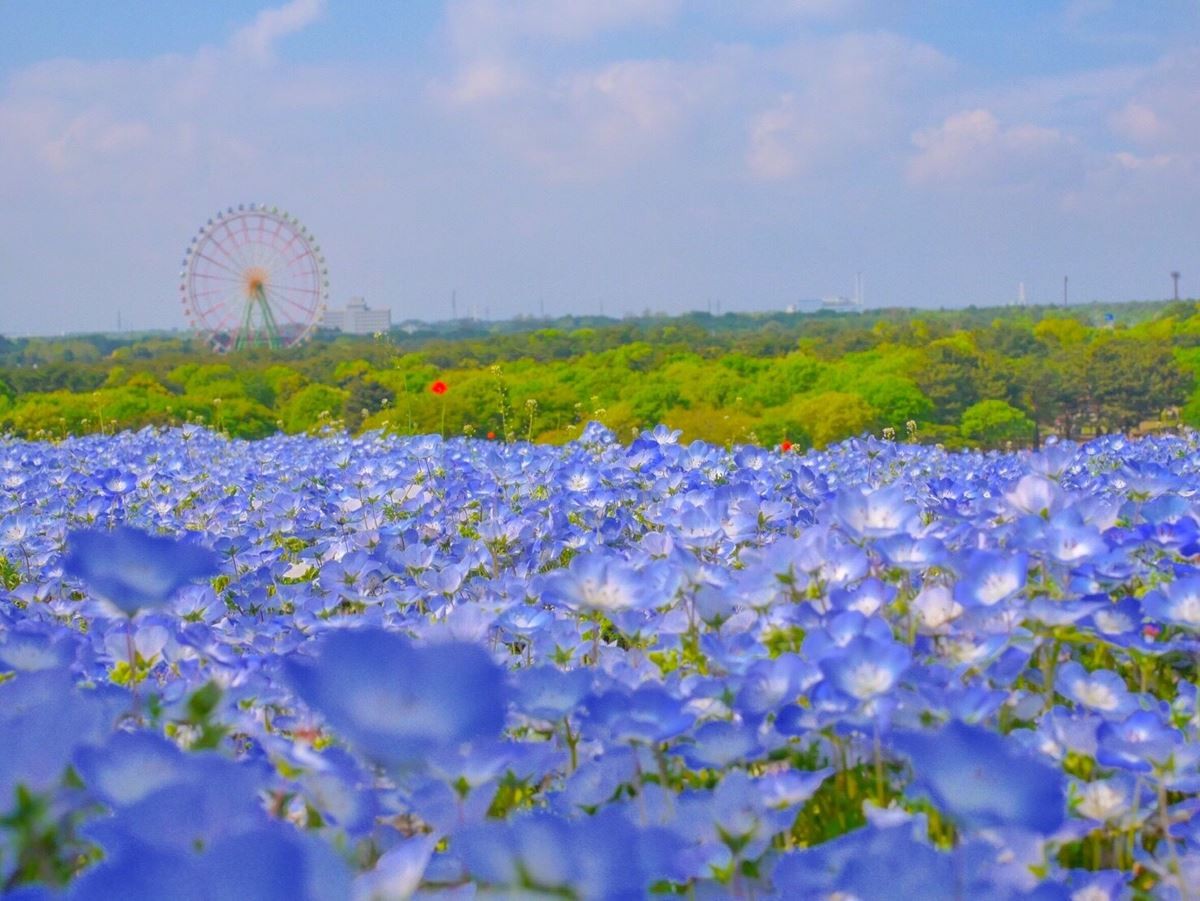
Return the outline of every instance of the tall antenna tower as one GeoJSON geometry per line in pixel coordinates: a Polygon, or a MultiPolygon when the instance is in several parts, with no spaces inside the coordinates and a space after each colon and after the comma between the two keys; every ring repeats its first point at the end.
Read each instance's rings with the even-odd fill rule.
{"type": "Polygon", "coordinates": [[[1022,280],[1018,285],[1017,306],[1022,307],[1027,306],[1027,299],[1025,283],[1022,280]]]}
{"type": "Polygon", "coordinates": [[[1179,281],[1181,273],[1178,271],[1173,271],[1170,273],[1173,281],[1174,289],[1174,300],[1177,301],[1180,299],[1179,292],[1179,281]]]}

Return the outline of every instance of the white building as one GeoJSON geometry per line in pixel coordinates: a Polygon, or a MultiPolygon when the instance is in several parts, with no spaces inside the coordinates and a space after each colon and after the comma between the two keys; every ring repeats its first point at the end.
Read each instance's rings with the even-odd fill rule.
{"type": "Polygon", "coordinates": [[[368,308],[364,298],[358,297],[349,299],[344,310],[327,309],[321,323],[322,327],[351,334],[371,334],[390,331],[391,325],[391,316],[390,309],[373,310],[368,308]]]}

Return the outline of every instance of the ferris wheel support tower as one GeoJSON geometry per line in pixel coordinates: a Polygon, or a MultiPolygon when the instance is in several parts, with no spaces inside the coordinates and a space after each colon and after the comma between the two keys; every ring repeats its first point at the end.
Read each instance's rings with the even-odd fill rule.
{"type": "Polygon", "coordinates": [[[294,216],[275,207],[253,204],[228,208],[207,221],[192,240],[183,259],[179,290],[185,315],[194,329],[203,334],[216,352],[261,347],[276,348],[293,346],[306,339],[319,324],[328,302],[329,284],[325,260],[312,234],[294,216]]]}

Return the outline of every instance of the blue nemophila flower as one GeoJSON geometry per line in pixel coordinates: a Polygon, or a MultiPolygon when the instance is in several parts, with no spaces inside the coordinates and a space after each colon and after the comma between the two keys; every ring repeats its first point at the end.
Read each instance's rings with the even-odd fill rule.
{"type": "Polygon", "coordinates": [[[1147,787],[1138,782],[1134,776],[1126,773],[1090,782],[1074,781],[1071,786],[1072,807],[1080,816],[1103,823],[1117,824],[1123,829],[1149,816],[1153,813],[1153,803],[1148,796],[1147,787]],[[1137,797],[1139,791],[1148,797],[1137,797]]]}
{"type": "Polygon", "coordinates": [[[575,710],[589,691],[592,676],[585,670],[574,670],[564,671],[548,665],[518,670],[509,676],[514,690],[513,700],[516,708],[527,716],[548,721],[557,721],[575,710]]]}
{"type": "Polygon", "coordinates": [[[418,835],[402,842],[384,853],[379,859],[373,869],[359,876],[354,883],[354,901],[386,901],[411,897],[419,886],[433,853],[437,838],[427,835],[418,835]]]}
{"type": "Polygon", "coordinates": [[[71,678],[64,670],[45,670],[38,672],[20,673],[0,684],[0,810],[9,810],[12,804],[14,790],[19,784],[34,792],[46,790],[59,781],[74,750],[83,745],[99,742],[111,726],[114,713],[97,692],[83,692],[75,689],[71,678]]]}
{"type": "Polygon", "coordinates": [[[1029,557],[1027,553],[1021,551],[1005,552],[975,550],[966,556],[958,566],[962,574],[954,589],[954,599],[966,608],[981,606],[989,607],[1010,599],[1024,588],[1026,583],[1029,557]]]}
{"type": "Polygon", "coordinates": [[[8,670],[32,672],[66,667],[75,657],[78,645],[73,634],[55,630],[50,627],[34,623],[22,623],[0,638],[0,671],[8,670]]]}
{"type": "Polygon", "coordinates": [[[1040,546],[1050,558],[1063,564],[1077,565],[1083,561],[1108,551],[1107,545],[1099,530],[1092,524],[1085,521],[1075,509],[1068,509],[1054,516],[1045,528],[1040,546]]]}
{"type": "Polygon", "coordinates": [[[1106,640],[1113,643],[1127,643],[1140,637],[1143,614],[1142,606],[1136,598],[1126,597],[1115,603],[1107,603],[1079,624],[1105,636],[1106,640]]]}
{"type": "Polygon", "coordinates": [[[332,728],[365,754],[385,763],[412,764],[437,747],[497,735],[505,723],[504,672],[477,646],[453,642],[418,648],[405,638],[377,629],[334,632],[323,640],[313,661],[287,660],[284,665],[285,676],[300,699],[323,715],[332,728]]]}
{"type": "Polygon", "coordinates": [[[889,536],[899,533],[907,533],[919,526],[920,508],[906,499],[903,486],[893,485],[866,493],[856,488],[840,492],[833,501],[833,510],[838,520],[851,534],[862,537],[889,536]]]}
{"type": "Polygon", "coordinates": [[[567,569],[550,574],[545,579],[545,592],[567,606],[578,610],[608,612],[626,609],[639,609],[652,605],[656,599],[641,574],[615,556],[599,552],[581,554],[572,559],[567,569]]]}
{"type": "Polygon", "coordinates": [[[925,586],[911,602],[911,608],[917,615],[921,631],[930,634],[943,634],[949,631],[951,623],[963,614],[963,606],[956,601],[952,590],[947,586],[939,584],[930,584],[925,586]]]}
{"type": "MultiPolygon", "coordinates": [[[[195,429],[38,444],[0,441],[0,550],[22,581],[0,595],[0,784],[22,781],[43,794],[55,822],[85,814],[79,829],[105,856],[80,874],[90,891],[185,895],[185,881],[201,892],[305,891],[277,874],[306,866],[289,839],[303,833],[327,847],[367,840],[383,858],[356,886],[358,896],[406,894],[422,880],[474,894],[529,891],[533,882],[587,896],[690,882],[698,898],[773,891],[777,895],[1028,897],[1086,884],[1052,863],[1042,886],[1030,871],[1094,828],[1132,829],[1136,846],[1160,833],[1155,791],[1165,787],[1181,864],[1189,872],[1200,778],[1195,748],[1194,597],[1196,438],[1104,439],[1036,454],[957,454],[861,439],[802,456],[642,439],[631,449],[593,428],[589,442],[550,447],[373,435],[235,442],[195,429]],[[219,592],[193,584],[128,627],[64,593],[58,569],[66,523],[124,518],[170,534],[203,533],[232,579],[219,592]],[[773,837],[818,815],[804,805],[828,773],[766,767],[770,774],[750,779],[743,764],[805,752],[824,730],[848,738],[846,765],[871,764],[868,712],[915,730],[924,719],[976,722],[993,738],[953,741],[953,725],[912,761],[918,780],[866,827],[795,854],[774,850],[773,837]],[[104,686],[130,643],[152,667],[144,687],[182,743],[198,732],[189,699],[210,679],[223,686],[221,754],[183,751],[145,731],[111,733],[129,703],[124,690],[71,688],[78,678],[104,686]],[[1027,792],[1055,784],[1038,761],[1062,771],[1090,758],[1100,769],[1071,788],[1072,822],[1030,833],[1027,792]],[[924,816],[879,838],[923,790],[962,827],[954,855],[930,847],[924,816]],[[440,641],[483,642],[493,647],[476,679],[410,663],[440,641]],[[351,641],[350,626],[408,636],[402,663],[378,678],[390,651],[325,656],[320,638],[351,641]],[[587,648],[579,620],[601,612],[620,633],[592,667],[567,669],[587,648]],[[209,855],[250,870],[230,848],[261,840],[255,872],[214,882],[209,855]],[[496,864],[469,857],[459,833],[477,825],[499,837],[496,864]],[[575,876],[592,861],[639,871],[636,882],[575,876]],[[549,829],[511,830],[526,801],[555,816],[549,829]],[[658,780],[659,766],[678,773],[684,758],[712,782],[658,780]],[[1059,639],[1056,684],[1041,684],[1048,639],[1059,639]],[[665,857],[648,824],[668,830],[686,846],[665,857]],[[499,738],[504,699],[479,699],[503,681],[512,736],[499,738]],[[110,494],[98,484],[105,471],[133,479],[110,494]],[[496,714],[488,729],[455,725],[473,721],[479,706],[496,714]],[[1146,694],[1122,685],[1145,668],[1146,694]],[[71,764],[85,788],[62,784],[71,764]],[[916,627],[915,648],[895,645],[916,627]],[[873,640],[890,653],[863,653],[873,640]]],[[[1161,875],[1167,847],[1134,856],[1161,875]]]]}
{"type": "Polygon", "coordinates": [[[897,534],[879,538],[875,542],[875,549],[889,565],[913,571],[923,571],[935,566],[942,566],[947,556],[945,548],[941,540],[935,537],[915,538],[906,534],[897,534]]]}
{"type": "Polygon", "coordinates": [[[778,810],[797,807],[809,799],[835,770],[831,766],[819,770],[803,772],[791,770],[764,775],[755,781],[756,788],[763,803],[766,807],[778,810]]]}
{"type": "Polygon", "coordinates": [[[938,806],[967,828],[981,828],[1015,826],[1043,834],[1053,833],[1063,822],[1066,810],[1064,777],[1061,772],[1018,750],[1006,738],[984,728],[953,721],[938,732],[901,732],[892,737],[893,745],[910,758],[919,782],[938,806]]]}
{"type": "Polygon", "coordinates": [[[111,468],[97,475],[96,483],[104,493],[113,496],[120,497],[132,491],[137,486],[137,478],[132,472],[111,468]]]}
{"type": "Polygon", "coordinates": [[[915,837],[914,830],[903,824],[888,829],[870,825],[810,848],[783,855],[770,878],[779,898],[853,898],[865,901],[888,901],[899,898],[952,898],[961,893],[961,885],[957,888],[952,857],[933,848],[930,844],[915,837]]]}
{"type": "Polygon", "coordinates": [[[67,555],[63,562],[65,572],[84,581],[92,591],[131,615],[139,608],[163,605],[179,590],[194,580],[210,577],[217,571],[217,559],[212,552],[190,541],[151,535],[126,525],[109,531],[91,530],[70,533],[67,537],[67,555]]]}
{"type": "Polygon", "coordinates": [[[168,896],[181,901],[220,899],[348,898],[352,884],[345,864],[331,847],[282,823],[265,823],[260,829],[222,838],[198,849],[170,849],[133,843],[121,848],[84,873],[74,886],[70,897],[86,901],[120,898],[151,898],[168,896]]]}
{"type": "Polygon", "coordinates": [[[869,617],[878,612],[894,600],[898,592],[896,587],[875,578],[867,578],[853,588],[837,588],[830,592],[830,601],[833,609],[843,611],[853,611],[869,617]]]}
{"type": "Polygon", "coordinates": [[[867,701],[890,691],[911,664],[911,654],[907,646],[894,641],[881,641],[868,637],[861,636],[853,639],[837,653],[821,659],[820,666],[827,680],[842,693],[861,701],[867,701]]]}
{"type": "Polygon", "coordinates": [[[803,530],[798,538],[783,538],[766,547],[763,557],[765,565],[773,572],[789,581],[796,581],[796,574],[814,575],[829,586],[844,586],[867,575],[871,563],[866,553],[836,532],[826,528],[816,527],[803,530]]]}
{"type": "Polygon", "coordinates": [[[683,757],[690,767],[695,769],[710,768],[723,769],[736,762],[759,756],[762,751],[753,732],[739,724],[723,721],[706,723],[695,731],[691,743],[681,745],[674,751],[683,757]]]}
{"type": "Polygon", "coordinates": [[[621,785],[634,781],[638,765],[638,757],[633,749],[619,746],[605,749],[601,757],[581,759],[577,769],[569,775],[562,792],[552,797],[557,810],[570,814],[578,814],[580,810],[594,808],[612,799],[621,785]]]}
{"type": "Polygon", "coordinates": [[[561,894],[584,898],[644,898],[650,883],[664,876],[663,867],[679,843],[661,830],[638,830],[616,810],[608,810],[575,821],[539,812],[516,817],[510,822],[490,822],[463,830],[454,840],[470,875],[492,889],[511,889],[514,895],[561,894]]]}
{"type": "Polygon", "coordinates": [[[891,628],[887,621],[878,616],[868,616],[853,610],[835,615],[826,627],[811,630],[805,635],[801,649],[804,657],[809,660],[818,662],[828,656],[839,654],[853,639],[863,636],[882,642],[890,641],[893,637],[891,628]]]}
{"type": "Polygon", "coordinates": [[[1147,616],[1169,624],[1183,626],[1194,629],[1200,628],[1200,576],[1193,575],[1178,579],[1146,594],[1142,600],[1142,609],[1147,616]]]}
{"type": "Polygon", "coordinates": [[[86,785],[100,798],[109,804],[122,806],[134,803],[157,790],[187,778],[189,759],[173,744],[160,736],[145,732],[132,733],[118,732],[113,734],[102,747],[84,747],[77,752],[75,763],[86,785]]]}
{"type": "Polygon", "coordinates": [[[1118,767],[1136,772],[1145,772],[1167,766],[1184,740],[1181,733],[1167,725],[1156,712],[1145,710],[1138,710],[1121,722],[1104,722],[1097,731],[1098,750],[1095,756],[1101,765],[1118,767]]]}
{"type": "Polygon", "coordinates": [[[611,741],[619,743],[632,742],[654,743],[664,741],[686,731],[696,718],[684,710],[682,702],[662,689],[647,684],[632,691],[614,689],[589,699],[586,703],[587,714],[585,722],[585,731],[607,737],[611,741]]]}
{"type": "MultiPolygon", "coordinates": [[[[1026,745],[1040,754],[1061,762],[1070,752],[1086,757],[1094,757],[1097,750],[1097,731],[1103,720],[1101,716],[1087,711],[1072,710],[1059,706],[1047,711],[1041,718],[1034,734],[1021,729],[1010,733],[1014,738],[1022,737],[1027,738],[1026,745]]],[[[1044,705],[1044,700],[1038,695],[1028,695],[1028,699],[1039,708],[1044,705]]]]}
{"type": "Polygon", "coordinates": [[[1029,474],[1024,476],[1004,495],[1004,499],[1011,508],[1022,513],[1048,517],[1063,507],[1066,499],[1063,491],[1057,484],[1041,476],[1029,474]]]}
{"type": "Polygon", "coordinates": [[[711,863],[735,858],[754,859],[762,855],[773,836],[785,830],[794,820],[794,812],[783,806],[769,804],[760,784],[743,770],[731,769],[712,791],[686,791],[681,796],[674,828],[678,834],[701,848],[701,858],[707,857],[711,863]],[[721,844],[727,849],[725,853],[712,854],[721,844]]]}
{"type": "Polygon", "coordinates": [[[1117,870],[1069,870],[1064,873],[1064,890],[1070,893],[1068,897],[1074,901],[1124,901],[1131,896],[1128,884],[1130,874],[1117,870]]]}
{"type": "Polygon", "coordinates": [[[1114,718],[1124,717],[1136,707],[1138,701],[1128,690],[1123,679],[1114,672],[1106,670],[1088,671],[1076,661],[1068,661],[1059,667],[1056,674],[1055,683],[1058,693],[1082,706],[1114,718]]]}
{"type": "Polygon", "coordinates": [[[307,753],[300,761],[307,769],[294,779],[301,789],[305,802],[320,813],[325,826],[339,829],[352,836],[358,837],[370,832],[375,824],[379,799],[374,793],[361,790],[369,781],[369,777],[356,759],[340,748],[327,748],[319,754],[307,753]]]}
{"type": "Polygon", "coordinates": [[[813,663],[795,654],[781,654],[778,658],[757,660],[747,669],[735,700],[735,707],[751,722],[760,722],[764,715],[776,710],[819,681],[821,672],[813,663]]]}

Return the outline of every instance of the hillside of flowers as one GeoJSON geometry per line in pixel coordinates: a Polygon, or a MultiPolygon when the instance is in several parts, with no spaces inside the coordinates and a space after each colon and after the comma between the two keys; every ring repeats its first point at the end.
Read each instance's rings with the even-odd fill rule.
{"type": "Polygon", "coordinates": [[[1200,725],[1196,630],[1200,625],[1200,439],[1194,435],[1052,443],[1039,452],[971,454],[875,439],[853,439],[817,453],[687,444],[662,426],[625,445],[596,423],[565,446],[367,434],[237,441],[197,427],[0,445],[0,887],[20,898],[643,898],[1191,898],[1200,886],[1200,725]]]}

